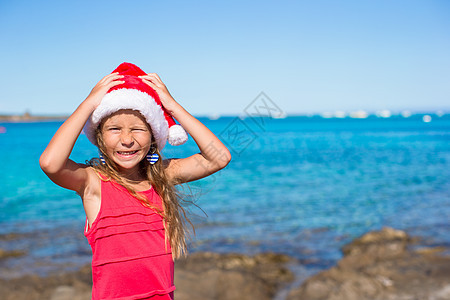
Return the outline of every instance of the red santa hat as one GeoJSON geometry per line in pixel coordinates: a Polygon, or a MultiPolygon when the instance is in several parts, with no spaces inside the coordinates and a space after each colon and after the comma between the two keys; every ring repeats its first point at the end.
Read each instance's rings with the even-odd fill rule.
{"type": "Polygon", "coordinates": [[[132,109],[140,112],[150,126],[159,150],[163,149],[168,139],[170,144],[175,146],[180,145],[186,142],[188,138],[184,129],[179,125],[177,125],[171,115],[166,111],[162,105],[159,97],[155,90],[142,81],[138,76],[147,74],[134,64],[124,62],[119,65],[112,73],[118,72],[121,75],[125,76],[119,80],[125,81],[125,83],[115,86],[109,90],[102,100],[100,104],[91,115],[84,128],[84,132],[88,138],[94,145],[98,146],[95,135],[95,131],[102,119],[121,109],[132,109]]]}

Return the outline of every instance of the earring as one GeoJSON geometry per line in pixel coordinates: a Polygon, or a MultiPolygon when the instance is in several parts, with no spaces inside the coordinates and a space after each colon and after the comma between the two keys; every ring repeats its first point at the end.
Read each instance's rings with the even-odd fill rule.
{"type": "Polygon", "coordinates": [[[151,153],[149,152],[146,157],[149,163],[151,164],[155,164],[159,159],[159,155],[156,153],[151,153]]]}
{"type": "Polygon", "coordinates": [[[99,152],[99,158],[102,164],[106,164],[106,162],[101,152],[99,152]]]}

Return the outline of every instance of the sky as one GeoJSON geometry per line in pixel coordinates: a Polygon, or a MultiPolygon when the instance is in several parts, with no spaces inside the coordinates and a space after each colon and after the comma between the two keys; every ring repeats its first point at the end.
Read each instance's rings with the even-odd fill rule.
{"type": "Polygon", "coordinates": [[[262,91],[286,114],[305,114],[329,111],[381,110],[402,111],[450,111],[450,1],[386,1],[347,0],[339,1],[102,1],[0,1],[0,67],[0,85],[3,91],[0,97],[0,114],[20,114],[28,112],[34,115],[51,115],[70,114],[86,97],[97,82],[124,61],[135,63],[145,71],[158,73],[176,100],[193,115],[239,115],[262,91]]]}

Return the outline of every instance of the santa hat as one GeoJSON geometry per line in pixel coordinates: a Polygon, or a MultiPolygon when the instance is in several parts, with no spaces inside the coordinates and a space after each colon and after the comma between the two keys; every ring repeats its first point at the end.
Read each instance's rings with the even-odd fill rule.
{"type": "Polygon", "coordinates": [[[88,138],[94,145],[98,146],[95,134],[95,131],[102,119],[122,109],[132,109],[140,112],[150,126],[159,150],[163,149],[168,139],[170,144],[175,146],[180,145],[186,142],[188,138],[184,129],[179,125],[177,125],[171,115],[166,111],[162,105],[159,97],[155,90],[145,83],[138,76],[147,74],[134,64],[124,62],[119,65],[112,73],[117,72],[125,77],[119,79],[126,82],[111,88],[103,98],[100,104],[94,111],[89,118],[84,128],[84,132],[88,138]]]}

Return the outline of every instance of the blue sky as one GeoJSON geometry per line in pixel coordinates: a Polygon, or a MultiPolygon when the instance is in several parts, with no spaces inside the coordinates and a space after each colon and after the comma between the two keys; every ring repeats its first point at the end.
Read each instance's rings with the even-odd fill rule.
{"type": "Polygon", "coordinates": [[[159,73],[176,100],[194,115],[217,114],[239,114],[262,90],[283,110],[289,114],[298,114],[340,110],[347,111],[362,110],[373,111],[384,109],[421,111],[450,110],[450,1],[444,1],[208,1],[18,1],[0,1],[0,64],[3,70],[0,74],[0,80],[3,91],[0,97],[0,113],[22,113],[28,110],[33,114],[69,114],[82,102],[96,83],[123,61],[133,62],[146,71],[159,73]]]}

